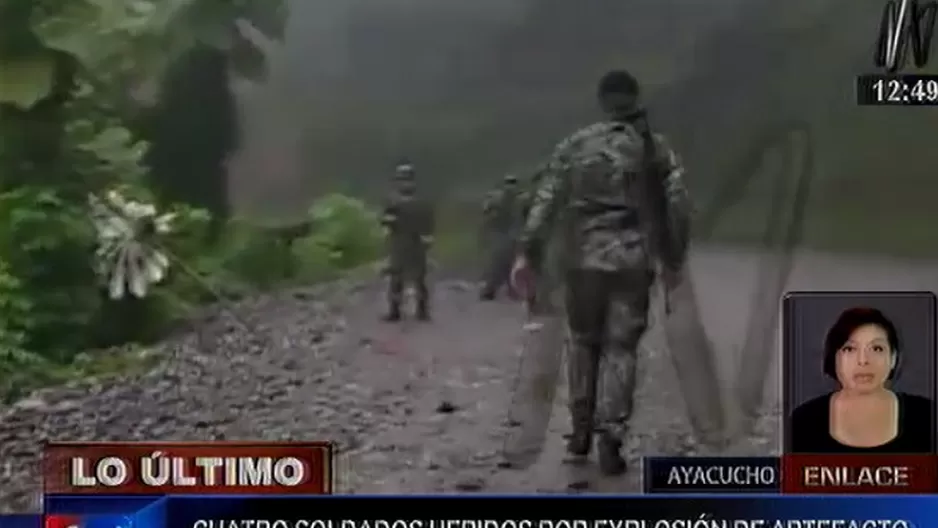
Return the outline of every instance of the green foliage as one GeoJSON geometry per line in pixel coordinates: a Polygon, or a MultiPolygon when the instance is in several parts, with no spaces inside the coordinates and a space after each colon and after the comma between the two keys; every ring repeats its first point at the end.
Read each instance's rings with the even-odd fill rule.
{"type": "Polygon", "coordinates": [[[0,4],[0,16],[5,34],[0,40],[0,68],[17,74],[0,76],[0,103],[11,103],[27,109],[52,93],[56,68],[53,51],[68,54],[80,64],[85,75],[100,87],[106,87],[111,96],[121,99],[136,85],[160,78],[164,70],[177,58],[201,43],[225,49],[232,47],[232,22],[236,17],[263,18],[264,27],[281,29],[285,3],[278,1],[240,0],[236,1],[200,0],[73,0],[26,2],[6,0],[0,4]]]}
{"type": "Polygon", "coordinates": [[[26,340],[28,333],[31,329],[31,313],[33,306],[31,301],[24,290],[21,281],[11,274],[10,266],[5,261],[0,261],[0,357],[5,358],[7,362],[19,361],[25,353],[26,340]]]}
{"type": "Polygon", "coordinates": [[[383,236],[377,212],[362,201],[342,195],[328,195],[315,203],[309,213],[308,235],[296,237],[285,236],[281,231],[248,226],[241,222],[233,222],[227,230],[228,237],[222,246],[220,277],[224,278],[226,284],[238,284],[241,290],[274,287],[290,284],[316,282],[333,278],[343,271],[357,267],[379,258],[383,247],[383,236]]]}
{"type": "Polygon", "coordinates": [[[189,50],[204,45],[230,50],[235,17],[262,18],[264,28],[279,31],[284,3],[255,0],[39,0],[32,2],[0,0],[0,107],[0,253],[4,260],[0,264],[0,398],[14,397],[45,382],[127,366],[122,359],[84,352],[88,349],[157,338],[193,304],[207,300],[205,281],[227,273],[215,247],[205,242],[212,217],[204,211],[164,200],[158,214],[151,201],[165,193],[150,188],[143,160],[150,145],[134,134],[140,108],[131,94],[162,76],[166,67],[189,50]],[[109,196],[127,197],[132,207],[109,202],[109,196]],[[143,289],[141,279],[157,284],[155,288],[143,289]],[[113,288],[125,282],[138,287],[113,288]]]}
{"type": "Polygon", "coordinates": [[[151,195],[143,186],[146,172],[142,165],[142,160],[149,146],[146,142],[139,140],[119,119],[97,107],[95,99],[100,95],[89,85],[81,83],[69,105],[69,120],[65,125],[66,151],[62,153],[63,161],[69,160],[71,169],[83,177],[79,180],[83,189],[95,192],[105,189],[118,189],[140,199],[149,200],[151,195]]]}
{"type": "Polygon", "coordinates": [[[28,57],[3,60],[3,75],[0,79],[0,101],[7,102],[23,108],[30,108],[51,91],[53,84],[54,72],[53,61],[42,55],[38,57],[28,57]]]}
{"type": "Polygon", "coordinates": [[[292,274],[293,265],[290,247],[288,243],[264,229],[248,225],[241,221],[236,220],[231,223],[226,231],[226,238],[222,241],[219,260],[221,270],[231,278],[251,288],[268,288],[283,284],[292,274]]]}
{"type": "Polygon", "coordinates": [[[31,304],[29,332],[24,344],[31,350],[59,360],[67,360],[84,345],[87,329],[100,303],[99,290],[90,260],[94,250],[94,235],[85,211],[66,201],[55,191],[41,188],[25,187],[0,194],[0,254],[5,255],[10,273],[18,279],[31,304]]]}
{"type": "Polygon", "coordinates": [[[296,281],[306,284],[316,283],[333,279],[348,268],[339,268],[334,264],[336,260],[335,255],[332,249],[314,236],[310,236],[299,239],[292,244],[290,250],[290,257],[294,265],[294,275],[296,281]]]}
{"type": "Polygon", "coordinates": [[[184,206],[176,206],[160,217],[172,218],[171,231],[148,241],[153,250],[164,255],[170,272],[168,277],[157,284],[142,297],[129,296],[121,299],[107,299],[98,314],[98,332],[94,345],[101,347],[123,344],[130,341],[139,342],[149,342],[159,339],[176,322],[187,315],[194,304],[205,298],[204,292],[205,288],[199,281],[199,268],[205,249],[204,240],[211,217],[204,211],[184,206]]]}
{"type": "Polygon", "coordinates": [[[377,212],[370,208],[362,201],[339,194],[327,195],[316,203],[309,212],[312,228],[312,232],[307,243],[319,245],[328,253],[330,265],[339,269],[348,269],[376,259],[381,254],[383,234],[377,212]]]}
{"type": "Polygon", "coordinates": [[[376,211],[360,201],[339,195],[328,196],[310,208],[309,234],[290,240],[278,232],[234,222],[228,225],[224,242],[212,248],[203,243],[210,216],[202,210],[180,207],[172,211],[176,225],[172,235],[154,243],[174,257],[169,277],[144,298],[107,299],[103,285],[93,274],[92,257],[95,237],[85,210],[69,207],[54,192],[25,187],[0,195],[0,247],[11,256],[11,263],[0,263],[0,396],[17,397],[37,380],[51,381],[80,372],[72,363],[84,357],[83,349],[157,340],[194,305],[271,288],[329,280],[346,270],[367,264],[380,256],[383,238],[376,211]],[[50,283],[61,284],[57,289],[46,288],[50,283]],[[69,264],[75,268],[69,273],[63,273],[69,264]]]}
{"type": "Polygon", "coordinates": [[[29,333],[33,330],[32,303],[21,281],[11,273],[10,267],[6,262],[0,261],[0,397],[18,394],[15,389],[21,385],[26,377],[47,366],[48,362],[42,356],[27,351],[29,333]]]}

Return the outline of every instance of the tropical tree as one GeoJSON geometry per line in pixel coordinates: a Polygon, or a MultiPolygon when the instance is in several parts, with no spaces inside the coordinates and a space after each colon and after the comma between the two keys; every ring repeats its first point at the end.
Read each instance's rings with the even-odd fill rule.
{"type": "Polygon", "coordinates": [[[103,306],[109,302],[104,278],[124,274],[120,282],[139,292],[139,285],[165,274],[168,264],[162,252],[148,250],[159,216],[148,208],[154,194],[146,186],[144,158],[149,146],[135,135],[131,125],[142,109],[160,97],[153,88],[170,65],[194,46],[208,46],[225,51],[244,48],[238,27],[253,27],[251,20],[263,14],[269,28],[278,25],[269,21],[282,19],[282,4],[260,0],[19,0],[0,0],[0,241],[0,252],[5,260],[4,277],[27,302],[0,303],[0,311],[14,305],[20,313],[28,305],[30,324],[22,345],[27,349],[63,360],[90,343],[103,306]],[[101,207],[110,207],[111,214],[125,217],[123,223],[112,218],[109,225],[126,227],[116,239],[100,221],[101,207]],[[148,213],[136,219],[111,198],[135,201],[148,213]],[[90,215],[89,195],[99,212],[90,215]],[[124,255],[110,261],[102,256],[124,255]]]}

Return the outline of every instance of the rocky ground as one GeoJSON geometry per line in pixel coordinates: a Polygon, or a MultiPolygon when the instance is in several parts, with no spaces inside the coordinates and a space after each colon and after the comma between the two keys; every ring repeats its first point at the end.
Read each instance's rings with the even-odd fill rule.
{"type": "MultiPolygon", "coordinates": [[[[569,477],[560,462],[566,425],[562,389],[557,400],[544,453],[536,464],[523,470],[499,469],[498,464],[517,369],[523,310],[511,302],[479,303],[472,283],[456,280],[438,280],[435,289],[435,322],[387,325],[377,321],[384,302],[380,282],[341,283],[249,301],[196,325],[197,330],[150,351],[166,358],[161,367],[137,378],[86,382],[40,392],[0,412],[0,512],[36,511],[39,497],[38,456],[43,440],[335,440],[341,452],[339,489],[347,493],[565,492],[569,477]]],[[[639,491],[639,458],[648,454],[693,454],[698,451],[690,434],[677,381],[657,327],[650,331],[642,350],[641,381],[628,454],[637,470],[621,479],[597,483],[597,491],[639,491]]],[[[761,259],[747,252],[710,249],[697,254],[692,265],[707,329],[720,353],[720,369],[725,377],[734,371],[749,308],[749,293],[761,259]]],[[[803,254],[798,257],[789,289],[938,289],[938,268],[934,264],[803,254]]],[[[764,414],[753,433],[734,440],[732,454],[772,454],[778,449],[778,393],[776,383],[768,385],[764,414]]]]}

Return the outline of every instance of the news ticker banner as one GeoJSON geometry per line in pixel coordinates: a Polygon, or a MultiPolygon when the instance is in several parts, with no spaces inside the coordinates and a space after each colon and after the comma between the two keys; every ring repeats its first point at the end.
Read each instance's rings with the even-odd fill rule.
{"type": "Polygon", "coordinates": [[[938,493],[938,457],[927,455],[798,455],[780,457],[748,458],[714,457],[710,458],[672,458],[650,457],[644,460],[644,490],[650,494],[678,494],[682,493],[709,494],[745,493],[834,494],[909,494],[938,493]]]}
{"type": "MultiPolygon", "coordinates": [[[[335,487],[332,448],[328,443],[274,443],[214,442],[210,443],[50,443],[45,448],[43,462],[44,493],[48,495],[218,495],[229,494],[314,495],[331,493],[335,487]]],[[[793,455],[776,458],[647,458],[644,463],[644,486],[647,493],[899,493],[938,493],[938,457],[923,455],[793,455]]]]}
{"type": "Polygon", "coordinates": [[[334,480],[333,449],[330,443],[260,443],[256,442],[168,443],[50,443],[45,446],[42,465],[44,495],[133,495],[238,494],[315,495],[332,493],[334,480]]]}
{"type": "Polygon", "coordinates": [[[230,496],[112,497],[86,495],[50,498],[45,518],[21,517],[0,518],[0,528],[886,528],[930,528],[938,526],[938,496],[787,496],[683,497],[647,496],[641,497],[583,496],[501,497],[436,497],[270,496],[234,497],[230,496]]]}

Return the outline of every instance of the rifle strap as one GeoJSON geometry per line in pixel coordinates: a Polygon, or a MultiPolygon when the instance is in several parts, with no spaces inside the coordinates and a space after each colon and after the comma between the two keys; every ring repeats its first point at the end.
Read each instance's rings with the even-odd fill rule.
{"type": "MultiPolygon", "coordinates": [[[[656,142],[647,118],[647,113],[644,109],[636,112],[629,117],[629,122],[639,133],[643,142],[643,162],[642,187],[645,192],[642,198],[646,203],[642,206],[645,210],[643,221],[646,233],[646,251],[651,258],[659,262],[653,264],[655,274],[660,277],[662,271],[659,267],[665,265],[664,253],[668,248],[661,247],[662,243],[658,231],[663,227],[652,225],[661,220],[646,211],[652,206],[650,202],[655,198],[647,196],[648,192],[656,183],[648,181],[648,178],[658,178],[658,152],[656,142]]],[[[661,282],[661,288],[665,315],[670,315],[672,309],[669,290],[667,285],[661,282]]],[[[625,185],[630,185],[629,180],[623,179],[625,185]]],[[[625,192],[631,192],[630,188],[625,192]]]]}

